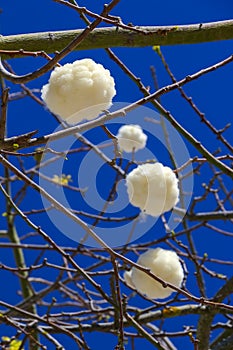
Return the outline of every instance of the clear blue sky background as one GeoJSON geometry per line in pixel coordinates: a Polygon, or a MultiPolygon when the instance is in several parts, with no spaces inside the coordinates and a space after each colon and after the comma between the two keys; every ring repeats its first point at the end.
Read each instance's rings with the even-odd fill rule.
{"type": "MultiPolygon", "coordinates": [[[[216,1],[212,0],[206,1],[187,1],[183,0],[177,1],[170,0],[162,1],[149,0],[143,1],[123,0],[111,13],[122,17],[124,23],[131,22],[135,25],[176,25],[207,22],[231,19],[233,11],[233,2],[229,0],[216,1]]],[[[0,34],[5,35],[43,31],[61,30],[83,28],[83,23],[76,12],[51,0],[29,1],[0,0],[0,7],[3,11],[0,15],[0,34]]],[[[232,104],[232,83],[233,77],[232,64],[213,73],[186,87],[186,92],[191,94],[201,110],[206,113],[206,117],[214,123],[217,128],[221,128],[233,118],[232,104]]],[[[201,69],[218,62],[232,54],[232,41],[192,45],[169,46],[161,48],[176,78],[180,79],[201,69]]],[[[40,135],[51,132],[56,128],[57,122],[44,110],[28,97],[27,99],[17,101],[9,104],[8,134],[11,136],[37,129],[40,135]]],[[[134,49],[120,48],[114,49],[121,59],[137,76],[141,76],[145,85],[153,86],[151,75],[149,67],[153,65],[156,69],[160,86],[171,83],[158,57],[151,47],[134,49]]],[[[117,94],[114,101],[132,102],[141,97],[140,93],[134,85],[109,58],[103,50],[73,52],[61,62],[64,63],[89,56],[111,70],[116,82],[117,94]]],[[[165,105],[182,124],[205,144],[211,152],[215,151],[215,138],[201,125],[199,120],[181,99],[177,99],[177,93],[173,92],[161,100],[165,105]]],[[[219,236],[215,235],[210,236],[209,232],[198,232],[202,237],[196,243],[200,255],[206,252],[210,255],[231,260],[232,256],[232,245],[226,240],[219,243],[219,236]],[[220,243],[223,247],[219,250],[220,243]]],[[[10,62],[17,73],[22,74],[37,68],[43,64],[44,60],[40,58],[15,59],[10,62]]],[[[90,342],[91,349],[113,349],[115,342],[110,335],[96,334],[87,335],[90,342]]],[[[75,243],[56,230],[46,217],[41,225],[46,225],[53,237],[62,245],[74,245],[75,243]]],[[[101,12],[104,1],[83,1],[79,3],[95,12],[101,12]]],[[[1,299],[10,301],[10,289],[15,287],[8,278],[5,286],[1,288],[0,295],[1,299]]],[[[48,81],[49,73],[27,85],[32,88],[40,88],[48,81]]],[[[191,343],[176,343],[178,349],[193,349],[191,343]]],[[[135,349],[153,349],[149,343],[145,345],[141,340],[135,349]]],[[[172,319],[169,323],[176,329],[180,329],[182,325],[172,319]]],[[[13,264],[12,259],[3,254],[3,259],[5,263],[13,264]]],[[[0,324],[0,336],[6,335],[7,330],[0,324]]],[[[73,349],[73,344],[67,338],[66,349],[73,349]]],[[[17,92],[20,88],[11,85],[11,92],[17,92]]],[[[213,288],[217,290],[221,282],[212,283],[213,288]]],[[[193,189],[200,189],[200,183],[196,182],[193,189]]],[[[232,137],[232,129],[226,132],[226,136],[232,137]]],[[[187,282],[189,288],[194,281],[191,280],[187,282]]],[[[195,151],[190,147],[191,154],[195,156],[195,151]]],[[[231,272],[223,267],[224,274],[231,272]]],[[[5,275],[2,274],[1,282],[5,275]]],[[[229,226],[229,231],[233,228],[229,226]]],[[[185,320],[180,321],[185,324],[185,320]]]]}

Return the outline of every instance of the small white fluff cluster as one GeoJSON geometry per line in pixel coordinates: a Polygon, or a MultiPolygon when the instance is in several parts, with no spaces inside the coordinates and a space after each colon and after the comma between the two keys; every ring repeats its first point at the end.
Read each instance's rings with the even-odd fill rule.
{"type": "Polygon", "coordinates": [[[123,126],[119,128],[118,133],[116,136],[118,140],[118,144],[120,149],[124,151],[129,153],[133,151],[133,150],[136,151],[145,147],[147,139],[147,136],[139,125],[135,125],[131,124],[132,125],[123,125],[123,126]]]}
{"type": "Polygon", "coordinates": [[[160,163],[155,163],[153,164],[146,164],[140,165],[129,173],[126,177],[126,185],[130,203],[134,206],[138,207],[147,214],[156,217],[172,209],[177,203],[179,199],[179,195],[178,180],[172,170],[172,169],[160,163]]]}
{"type": "Polygon", "coordinates": [[[48,84],[44,85],[42,89],[42,98],[51,112],[56,114],[71,124],[74,124],[86,119],[90,120],[95,118],[104,110],[109,108],[112,103],[112,99],[116,93],[114,80],[109,71],[100,64],[98,64],[91,59],[84,59],[78,60],[72,63],[68,63],[63,66],[57,67],[52,71],[48,84]]]}
{"type": "MultiPolygon", "coordinates": [[[[144,253],[140,256],[137,262],[141,266],[149,268],[152,273],[156,276],[160,278],[164,281],[172,284],[177,287],[180,287],[184,277],[184,274],[182,266],[176,253],[172,251],[159,248],[154,249],[150,249],[144,253]]],[[[140,292],[150,298],[160,299],[165,298],[171,295],[175,291],[168,287],[163,287],[162,284],[146,274],[146,273],[134,267],[129,271],[125,271],[124,277],[128,285],[132,287],[140,292]]]]}

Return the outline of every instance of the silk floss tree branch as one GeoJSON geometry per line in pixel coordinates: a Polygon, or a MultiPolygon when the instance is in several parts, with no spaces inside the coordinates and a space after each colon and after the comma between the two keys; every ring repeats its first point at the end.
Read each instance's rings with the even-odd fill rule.
{"type": "MultiPolygon", "coordinates": [[[[46,64],[39,69],[31,73],[26,74],[22,76],[18,76],[7,71],[2,63],[1,56],[0,57],[0,74],[6,79],[18,84],[24,83],[40,77],[51,69],[63,58],[68,54],[74,50],[88,35],[90,33],[101,23],[102,19],[97,17],[92,23],[76,34],[74,38],[65,45],[62,48],[61,52],[56,52],[56,56],[46,64]]],[[[113,0],[107,5],[105,5],[103,10],[101,14],[102,16],[106,16],[114,7],[120,0],[113,0]]]]}
{"type": "MultiPolygon", "coordinates": [[[[76,50],[84,50],[111,47],[141,47],[157,45],[167,45],[190,44],[219,41],[220,40],[229,40],[233,39],[233,20],[215,22],[181,25],[177,24],[169,26],[135,26],[139,31],[134,31],[133,28],[123,29],[116,26],[111,27],[97,28],[90,33],[79,45],[74,48],[76,50]]],[[[24,57],[24,51],[29,51],[33,52],[44,51],[48,53],[52,53],[60,51],[79,35],[82,33],[83,29],[76,30],[60,31],[54,31],[37,33],[23,34],[4,36],[0,36],[0,52],[3,59],[14,57],[24,57]],[[9,52],[12,51],[12,56],[9,52]]]]}

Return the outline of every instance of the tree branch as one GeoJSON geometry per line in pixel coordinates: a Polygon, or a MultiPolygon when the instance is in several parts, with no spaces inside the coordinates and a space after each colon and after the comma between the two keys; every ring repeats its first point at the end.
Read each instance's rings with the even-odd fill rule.
{"type": "MultiPolygon", "coordinates": [[[[75,50],[84,50],[111,47],[141,47],[157,45],[166,45],[191,44],[233,39],[233,20],[227,20],[225,21],[185,25],[161,26],[142,26],[132,27],[139,29],[138,31],[119,28],[115,26],[111,27],[98,28],[92,31],[85,40],[76,47],[75,50]]],[[[52,53],[63,50],[67,45],[83,32],[83,28],[78,30],[56,31],[26,34],[22,34],[6,36],[0,36],[0,53],[3,59],[12,57],[9,52],[4,54],[4,50],[9,51],[14,51],[13,57],[23,57],[24,55],[23,51],[45,51],[48,53],[52,53]]]]}
{"type": "MultiPolygon", "coordinates": [[[[199,345],[198,349],[201,350],[208,350],[209,348],[209,342],[212,322],[214,317],[217,312],[217,310],[211,309],[208,306],[206,309],[208,312],[205,313],[200,316],[197,329],[197,338],[199,341],[199,345]]],[[[233,277],[231,277],[225,284],[217,293],[213,299],[214,301],[218,302],[222,302],[227,296],[231,294],[233,285],[233,277]]],[[[218,347],[220,348],[218,349],[224,349],[222,348],[218,347]]]]}
{"type": "MultiPolygon", "coordinates": [[[[137,322],[142,325],[147,325],[148,323],[166,319],[170,318],[174,318],[182,316],[193,315],[201,315],[206,313],[206,306],[200,305],[187,304],[177,307],[164,308],[164,310],[151,311],[134,317],[137,322]]],[[[111,321],[107,322],[94,322],[91,324],[86,323],[82,323],[82,331],[90,333],[97,331],[105,332],[109,332],[114,330],[114,322],[111,321]]],[[[25,319],[31,317],[30,312],[22,308],[5,303],[7,302],[0,301],[0,306],[5,307],[10,310],[15,311],[10,315],[23,315],[25,319]]],[[[40,326],[45,330],[51,334],[55,334],[58,333],[57,328],[48,324],[40,326]]],[[[80,324],[69,324],[65,328],[73,332],[79,332],[80,324]]],[[[126,328],[132,326],[132,321],[126,318],[124,320],[124,327],[126,328]]],[[[219,314],[225,313],[225,310],[218,309],[219,314]]],[[[41,322],[41,319],[39,319],[39,316],[36,316],[37,320],[41,322]]]]}
{"type": "MultiPolygon", "coordinates": [[[[1,51],[0,54],[0,72],[1,76],[12,82],[22,84],[20,83],[25,83],[41,76],[50,70],[63,58],[68,54],[74,50],[88,35],[90,33],[101,23],[101,18],[98,18],[89,25],[83,30],[79,31],[79,33],[66,45],[62,48],[61,52],[57,52],[53,59],[49,61],[43,66],[35,71],[22,76],[18,76],[7,71],[2,63],[1,51]]],[[[104,6],[104,9],[101,14],[105,17],[108,13],[120,0],[113,0],[106,6],[104,6]]],[[[51,37],[51,32],[50,35],[51,37]]]]}
{"type": "Polygon", "coordinates": [[[218,211],[208,212],[190,213],[191,214],[187,213],[186,216],[191,221],[199,221],[204,220],[202,221],[219,220],[226,220],[233,219],[233,210],[228,210],[230,211],[218,211]]]}

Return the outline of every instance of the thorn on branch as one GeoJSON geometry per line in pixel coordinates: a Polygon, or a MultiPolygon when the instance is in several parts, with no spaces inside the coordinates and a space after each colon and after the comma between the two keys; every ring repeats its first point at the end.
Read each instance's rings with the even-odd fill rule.
{"type": "Polygon", "coordinates": [[[4,140],[0,142],[0,146],[1,150],[12,151],[18,150],[18,149],[27,147],[31,138],[38,132],[38,130],[34,130],[34,131],[29,132],[21,135],[12,137],[4,140]]]}

